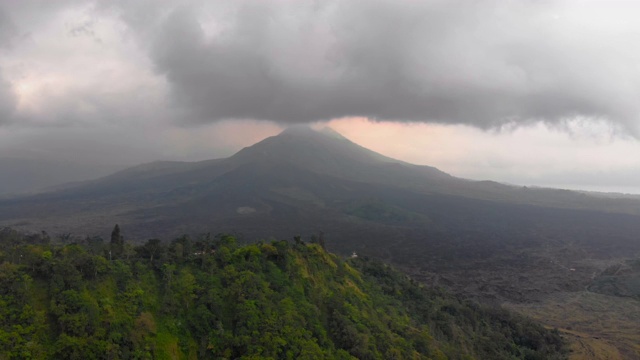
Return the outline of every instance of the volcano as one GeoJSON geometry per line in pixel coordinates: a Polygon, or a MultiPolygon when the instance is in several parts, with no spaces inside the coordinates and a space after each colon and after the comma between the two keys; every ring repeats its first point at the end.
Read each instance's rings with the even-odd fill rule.
{"type": "Polygon", "coordinates": [[[226,158],[196,162],[156,162],[131,168],[97,180],[67,186],[52,192],[0,200],[0,225],[31,231],[45,230],[52,234],[99,235],[105,237],[117,222],[132,241],[144,241],[149,238],[171,239],[182,234],[232,233],[247,241],[270,238],[311,237],[323,233],[331,250],[350,254],[355,251],[408,261],[420,262],[426,255],[442,254],[442,260],[452,256],[451,248],[460,247],[462,256],[481,257],[514,244],[531,244],[543,241],[579,241],[585,244],[603,244],[602,239],[606,237],[611,252],[638,251],[640,201],[630,199],[611,198],[564,190],[524,188],[487,181],[471,181],[455,177],[432,167],[415,165],[387,157],[360,146],[330,129],[315,130],[308,127],[292,127],[226,158]]]}

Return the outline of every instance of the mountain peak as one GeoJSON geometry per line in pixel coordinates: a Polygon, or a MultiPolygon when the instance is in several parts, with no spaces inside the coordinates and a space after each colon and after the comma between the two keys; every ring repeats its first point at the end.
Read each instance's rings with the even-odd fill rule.
{"type": "Polygon", "coordinates": [[[287,128],[277,135],[268,138],[252,146],[245,148],[233,157],[238,158],[259,158],[263,160],[268,158],[301,164],[308,166],[312,164],[322,164],[322,169],[329,163],[343,162],[348,160],[360,163],[390,163],[388,162],[399,163],[400,161],[389,158],[356,144],[329,127],[325,127],[317,130],[307,125],[294,125],[287,128]]]}
{"type": "Polygon", "coordinates": [[[325,126],[319,129],[315,129],[308,125],[304,124],[302,125],[296,125],[290,126],[284,129],[279,135],[290,136],[324,136],[336,139],[345,140],[349,141],[347,138],[333,129],[327,126],[325,126]]]}
{"type": "Polygon", "coordinates": [[[393,159],[356,144],[329,127],[316,130],[308,126],[292,126],[287,128],[278,135],[270,137],[252,146],[243,149],[231,158],[235,163],[286,164],[313,172],[340,178],[366,182],[373,180],[380,183],[393,183],[414,184],[424,182],[425,175],[431,179],[442,179],[450,176],[434,168],[412,165],[399,160],[393,159]],[[400,173],[410,174],[403,178],[400,173]]]}
{"type": "Polygon", "coordinates": [[[285,128],[279,135],[300,135],[317,133],[317,131],[313,129],[308,125],[304,124],[300,124],[296,125],[292,125],[285,128]]]}

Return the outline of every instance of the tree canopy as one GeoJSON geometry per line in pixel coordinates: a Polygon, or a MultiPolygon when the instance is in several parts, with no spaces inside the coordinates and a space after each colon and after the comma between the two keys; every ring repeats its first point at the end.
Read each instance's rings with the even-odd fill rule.
{"type": "Polygon", "coordinates": [[[440,290],[424,287],[379,261],[363,258],[345,260],[327,252],[317,243],[275,241],[239,246],[233,236],[201,236],[195,239],[184,236],[166,244],[154,239],[134,248],[130,256],[108,259],[109,246],[94,238],[78,243],[54,245],[40,237],[28,238],[11,231],[2,231],[0,238],[0,359],[53,358],[80,359],[359,359],[562,359],[566,357],[563,342],[558,333],[499,309],[487,308],[459,299],[440,290]]]}

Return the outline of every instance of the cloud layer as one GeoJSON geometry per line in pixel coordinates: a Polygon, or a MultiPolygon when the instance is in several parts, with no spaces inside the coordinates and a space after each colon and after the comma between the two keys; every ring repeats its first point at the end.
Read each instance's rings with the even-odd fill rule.
{"type": "Polygon", "coordinates": [[[635,133],[638,129],[640,82],[640,50],[636,45],[640,27],[635,18],[640,6],[630,1],[593,1],[586,7],[582,1],[474,1],[310,0],[132,1],[24,1],[0,4],[0,47],[6,54],[0,57],[0,117],[6,122],[19,120],[23,124],[51,125],[121,121],[154,121],[158,118],[185,123],[206,123],[229,119],[269,120],[286,124],[320,121],[351,116],[362,116],[377,120],[463,124],[484,128],[541,121],[555,124],[577,116],[608,121],[635,133]],[[45,84],[24,84],[27,77],[52,80],[45,84]]]}
{"type": "Polygon", "coordinates": [[[640,29],[632,14],[640,8],[631,2],[596,2],[584,7],[582,2],[548,1],[393,1],[387,0],[319,1],[256,1],[202,2],[168,2],[156,9],[152,16],[139,16],[148,7],[137,2],[123,2],[119,11],[147,49],[156,72],[167,79],[174,105],[191,111],[191,120],[205,122],[233,118],[263,119],[286,123],[308,122],[350,116],[365,116],[373,119],[467,124],[485,128],[507,123],[558,122],[577,116],[606,119],[635,131],[640,107],[636,100],[640,94],[639,52],[634,44],[640,29]]]}

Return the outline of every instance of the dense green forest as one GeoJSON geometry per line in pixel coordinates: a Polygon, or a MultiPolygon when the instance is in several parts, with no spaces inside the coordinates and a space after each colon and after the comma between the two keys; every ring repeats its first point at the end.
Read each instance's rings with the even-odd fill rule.
{"type": "Polygon", "coordinates": [[[127,245],[117,227],[108,243],[97,237],[74,242],[67,235],[53,241],[45,234],[25,236],[9,229],[0,230],[0,359],[402,359],[565,359],[566,355],[564,344],[558,333],[500,309],[489,308],[459,299],[440,290],[421,286],[403,274],[376,260],[364,258],[343,259],[324,250],[321,241],[304,242],[298,236],[291,241],[273,241],[239,246],[233,236],[200,236],[194,239],[184,236],[166,244],[154,238],[139,246],[127,245]]]}

